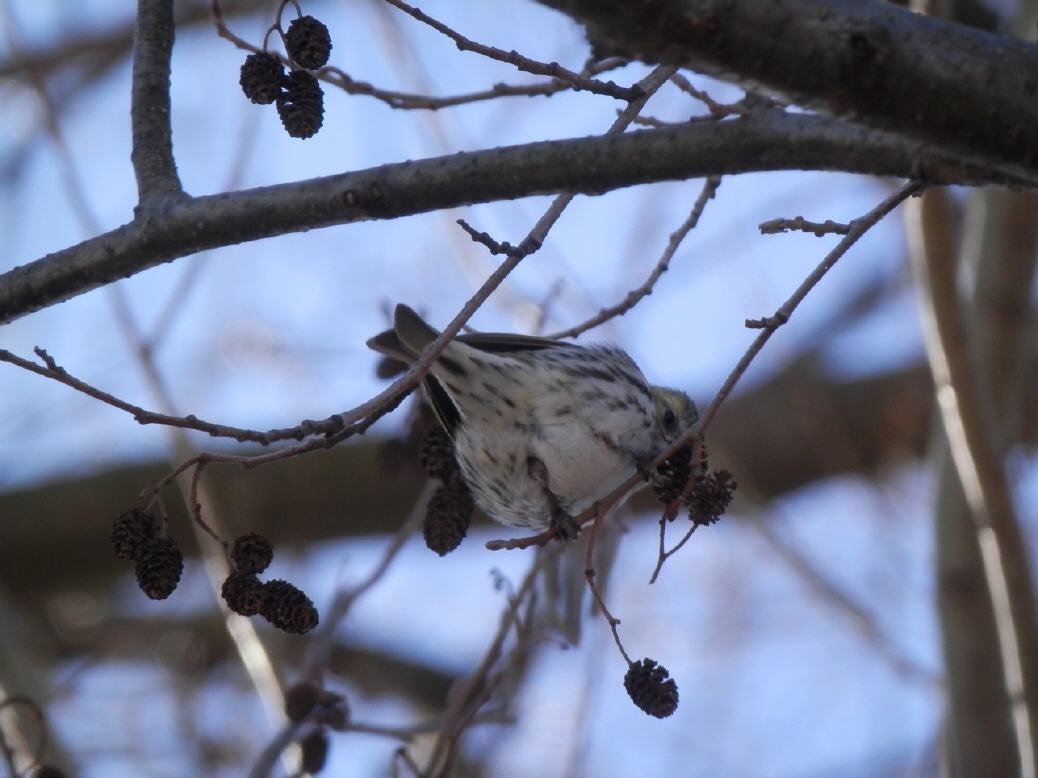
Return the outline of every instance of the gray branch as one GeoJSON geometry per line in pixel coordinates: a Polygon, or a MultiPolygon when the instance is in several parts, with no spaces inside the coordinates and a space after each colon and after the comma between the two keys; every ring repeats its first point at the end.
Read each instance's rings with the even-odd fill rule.
{"type": "Polygon", "coordinates": [[[392,218],[477,203],[568,191],[594,195],[630,185],[724,174],[787,169],[831,170],[922,179],[940,183],[979,184],[1001,179],[979,168],[968,167],[889,133],[857,127],[823,117],[772,110],[739,119],[633,132],[618,136],[548,141],[394,164],[310,180],[196,198],[184,196],[161,210],[140,214],[128,224],[0,275],[0,324],[157,265],[207,249],[331,225],[392,218]]]}
{"type": "Polygon", "coordinates": [[[1034,178],[1038,161],[1038,48],[1030,43],[914,13],[880,0],[617,0],[540,0],[585,24],[590,39],[602,49],[633,55],[651,63],[678,65],[781,94],[802,105],[931,144],[952,155],[1014,175],[1034,178]]]}
{"type": "Polygon", "coordinates": [[[184,196],[173,156],[170,108],[170,63],[174,37],[173,0],[139,0],[134,37],[131,104],[132,142],[131,160],[137,180],[140,207],[146,208],[166,198],[184,196]]]}

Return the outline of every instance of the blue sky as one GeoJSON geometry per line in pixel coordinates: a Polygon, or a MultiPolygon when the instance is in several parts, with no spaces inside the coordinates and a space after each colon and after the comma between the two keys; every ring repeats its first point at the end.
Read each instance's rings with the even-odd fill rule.
{"type": "MultiPolygon", "coordinates": [[[[545,646],[519,699],[516,727],[476,731],[469,747],[488,751],[504,776],[563,775],[573,759],[580,774],[807,776],[849,772],[888,758],[926,770],[940,728],[941,694],[932,685],[897,675],[844,614],[813,594],[742,515],[696,536],[650,588],[656,525],[632,521],[609,596],[632,654],[658,658],[679,682],[682,704],[674,718],[661,722],[642,715],[622,695],[623,668],[601,619],[589,622],[579,649],[545,646]]],[[[512,243],[523,237],[549,200],[529,198],[383,222],[356,224],[234,246],[153,269],[120,283],[138,321],[149,331],[186,273],[196,273],[156,358],[179,409],[208,419],[255,428],[283,426],[354,407],[382,387],[363,341],[384,325],[386,306],[401,301],[423,309],[434,324],[449,320],[496,262],[453,225],[457,217],[512,243]]],[[[245,102],[236,85],[242,54],[205,27],[178,35],[173,64],[174,143],[184,187],[194,195],[224,190],[239,154],[245,160],[238,187],[258,186],[471,149],[601,133],[615,117],[616,103],[586,95],[511,99],[422,115],[327,89],[324,128],[304,143],[284,135],[273,110],[245,102]]],[[[878,203],[893,183],[838,174],[789,171],[727,179],[653,295],[634,311],[585,337],[626,347],[653,382],[683,387],[705,404],[754,336],[741,322],[773,312],[834,242],[808,235],[760,236],[755,225],[780,215],[848,221],[878,203]]],[[[809,488],[761,514],[841,589],[867,609],[900,652],[938,674],[940,665],[930,574],[929,479],[926,468],[891,472],[879,484],[846,479],[809,488]]],[[[698,194],[700,181],[637,187],[574,202],[540,252],[528,259],[471,322],[481,330],[522,330],[539,302],[558,286],[547,329],[566,327],[617,301],[641,282],[698,194]]],[[[488,574],[493,567],[518,580],[529,556],[486,552],[478,535],[445,560],[434,558],[415,537],[385,580],[361,601],[342,628],[352,639],[463,672],[481,653],[503,603],[488,574]]],[[[0,374],[0,489],[9,490],[55,477],[168,454],[164,433],[58,385],[3,364],[0,374]]],[[[383,87],[444,94],[532,80],[504,65],[485,62],[382,5],[303,2],[331,28],[334,65],[383,87]]],[[[62,164],[40,129],[39,109],[31,92],[9,87],[0,132],[0,159],[34,137],[18,187],[5,189],[0,227],[0,268],[4,270],[85,238],[62,183],[62,164]]],[[[42,345],[72,374],[135,403],[156,406],[114,317],[109,291],[99,289],[0,329],[0,345],[23,355],[42,345]]],[[[136,193],[129,161],[128,62],[62,113],[62,127],[91,207],[105,230],[130,219],[136,193]]],[[[840,302],[877,275],[895,282],[906,274],[902,225],[895,213],[854,247],[765,350],[743,381],[749,387],[796,356],[840,302]]],[[[132,742],[155,742],[154,775],[175,775],[184,769],[174,743],[161,740],[174,713],[168,698],[147,708],[120,693],[132,679],[166,690],[170,679],[152,668],[112,662],[78,678],[55,710],[58,729],[71,746],[90,750],[100,735],[84,723],[101,714],[90,701],[103,691],[116,713],[135,712],[132,742]]],[[[425,9],[475,39],[579,69],[587,49],[575,25],[534,3],[431,2],[425,9]]],[[[823,352],[833,372],[851,377],[888,370],[918,359],[922,349],[911,290],[907,289],[833,341],[823,352]]],[[[86,5],[12,3],[26,48],[125,21],[129,4],[95,0],[86,5]]],[[[341,575],[358,575],[378,557],[383,540],[332,543],[284,568],[322,606],[341,575]]],[[[246,741],[267,726],[246,693],[229,682],[198,703],[198,722],[246,741]],[[220,720],[231,705],[250,726],[220,720]]],[[[372,775],[385,766],[393,744],[350,734],[333,741],[333,775],[372,775]]],[[[358,718],[391,722],[410,718],[401,700],[359,699],[352,704],[358,718]]],[[[83,776],[137,774],[113,743],[83,765],[83,776]]],[[[697,109],[674,89],[653,99],[647,113],[676,121],[697,109]]],[[[1025,459],[1019,473],[1026,520],[1034,522],[1034,463],[1025,459]]],[[[264,20],[231,21],[240,35],[259,41],[264,20]]],[[[182,607],[213,609],[196,580],[182,607]]],[[[720,101],[738,96],[731,87],[696,77],[720,101]]],[[[154,609],[128,584],[125,608],[154,609]]],[[[647,70],[634,64],[613,78],[633,81],[647,70]]],[[[388,435],[403,418],[399,411],[379,426],[388,435]]]]}

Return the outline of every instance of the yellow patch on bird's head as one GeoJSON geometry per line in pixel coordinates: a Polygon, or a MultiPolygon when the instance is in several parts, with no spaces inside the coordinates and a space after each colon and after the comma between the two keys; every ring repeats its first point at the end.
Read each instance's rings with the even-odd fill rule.
{"type": "Polygon", "coordinates": [[[667,442],[673,442],[686,433],[698,419],[698,412],[694,403],[684,392],[664,387],[654,386],[650,388],[653,395],[656,425],[661,435],[667,442]]]}

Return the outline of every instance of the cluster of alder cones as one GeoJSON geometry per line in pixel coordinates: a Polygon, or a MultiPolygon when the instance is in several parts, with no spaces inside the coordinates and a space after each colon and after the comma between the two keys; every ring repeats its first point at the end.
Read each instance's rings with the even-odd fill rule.
{"type": "Polygon", "coordinates": [[[324,24],[312,16],[301,16],[291,22],[288,31],[282,34],[292,69],[287,74],[281,58],[265,51],[250,54],[241,67],[239,83],[245,95],[254,103],[264,105],[275,104],[282,124],[290,136],[302,139],[311,138],[323,124],[323,92],[318,81],[310,71],[318,70],[327,63],[332,46],[329,32],[324,24]]]}
{"type": "MultiPolygon", "coordinates": [[[[292,583],[279,579],[262,582],[256,577],[269,566],[273,556],[273,547],[267,539],[254,532],[237,538],[231,546],[230,555],[232,571],[222,586],[222,595],[230,610],[245,616],[260,615],[277,628],[289,633],[304,634],[318,625],[319,615],[311,600],[292,583]]],[[[175,541],[161,533],[160,523],[152,512],[142,508],[133,508],[120,515],[113,524],[111,541],[117,557],[135,562],[137,585],[151,599],[166,599],[176,589],[183,571],[183,555],[175,541]]]]}

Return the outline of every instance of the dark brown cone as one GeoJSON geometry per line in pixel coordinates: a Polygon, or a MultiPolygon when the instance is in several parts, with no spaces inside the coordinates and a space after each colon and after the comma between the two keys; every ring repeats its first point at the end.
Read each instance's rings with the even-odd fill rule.
{"type": "Polygon", "coordinates": [[[658,718],[665,718],[674,713],[678,704],[678,690],[674,680],[668,678],[669,673],[662,665],[658,665],[654,660],[647,658],[631,664],[625,676],[624,683],[625,689],[635,705],[648,714],[658,718]]]}
{"type": "Polygon", "coordinates": [[[254,104],[271,104],[280,96],[284,74],[284,68],[280,60],[276,56],[263,52],[250,54],[241,66],[239,82],[243,92],[254,104]]]}
{"type": "Polygon", "coordinates": [[[453,442],[445,430],[437,424],[429,429],[424,436],[421,445],[421,464],[423,469],[429,477],[447,481],[458,471],[458,466],[455,458],[453,442]]]}
{"type": "Polygon", "coordinates": [[[319,623],[319,614],[310,599],[295,586],[284,580],[276,579],[263,584],[266,595],[261,615],[277,628],[289,633],[302,634],[312,630],[319,623]]]}
{"type": "Polygon", "coordinates": [[[294,138],[309,138],[316,134],[324,120],[324,93],[314,77],[304,70],[294,70],[281,82],[285,89],[277,98],[278,115],[286,132],[294,138]]]}
{"type": "Polygon", "coordinates": [[[311,16],[303,16],[292,21],[286,34],[285,40],[286,48],[292,60],[304,69],[313,70],[323,67],[328,61],[332,47],[329,31],[323,23],[311,16]]]}
{"type": "Polygon", "coordinates": [[[325,768],[329,746],[329,740],[326,732],[323,728],[315,730],[301,740],[300,745],[302,753],[301,766],[305,773],[316,774],[325,768]]]}
{"type": "Polygon", "coordinates": [[[309,715],[317,704],[321,694],[321,689],[314,683],[307,681],[302,681],[291,686],[285,693],[285,712],[290,721],[297,722],[301,721],[309,715]]]}
{"type": "Polygon", "coordinates": [[[691,462],[692,450],[691,446],[686,446],[680,449],[657,468],[657,474],[653,477],[651,486],[656,496],[662,503],[667,504],[679,498],[683,492],[691,472],[691,462]]]}
{"type": "Polygon", "coordinates": [[[708,474],[700,478],[687,503],[689,510],[689,517],[696,525],[710,525],[717,522],[724,513],[733,498],[737,486],[730,471],[723,469],[708,474]]]}
{"type": "Polygon", "coordinates": [[[170,538],[158,538],[153,540],[144,547],[136,564],[135,571],[138,585],[147,596],[153,599],[164,599],[170,596],[178,584],[183,571],[183,557],[176,543],[170,538]]]}
{"type": "Polygon", "coordinates": [[[343,731],[348,727],[350,716],[350,711],[348,703],[342,695],[332,692],[325,691],[320,702],[321,710],[315,717],[315,721],[337,731],[343,731]]]}
{"type": "Polygon", "coordinates": [[[423,534],[428,547],[442,557],[456,548],[464,538],[470,523],[474,507],[471,493],[459,473],[455,474],[437,488],[429,501],[423,526],[423,534]]]}
{"type": "Polygon", "coordinates": [[[266,591],[263,584],[251,573],[234,572],[227,577],[221,586],[221,595],[228,607],[234,612],[244,616],[252,616],[262,612],[266,596],[266,591]]]}
{"type": "Polygon", "coordinates": [[[141,508],[133,508],[121,514],[114,522],[111,534],[111,540],[116,556],[121,559],[137,561],[146,545],[158,536],[158,524],[154,516],[148,511],[141,508]]]}
{"type": "Polygon", "coordinates": [[[233,544],[231,552],[231,559],[236,572],[257,574],[264,571],[272,561],[273,553],[272,545],[268,539],[256,533],[251,533],[237,537],[233,544]]]}

